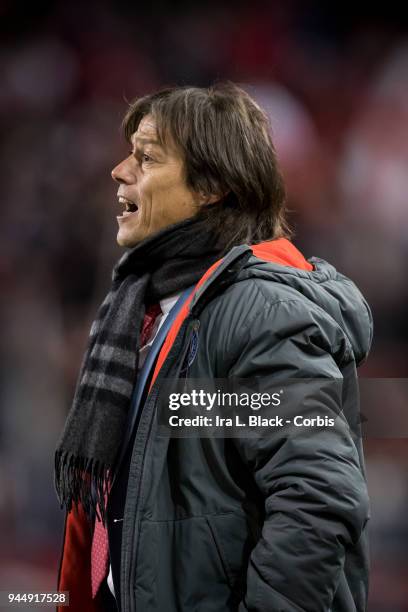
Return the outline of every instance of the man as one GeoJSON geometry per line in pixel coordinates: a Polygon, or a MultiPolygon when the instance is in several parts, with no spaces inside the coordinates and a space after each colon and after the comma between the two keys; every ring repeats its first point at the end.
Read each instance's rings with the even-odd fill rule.
{"type": "MultiPolygon", "coordinates": [[[[118,243],[129,248],[114,270],[113,285],[93,325],[74,400],[56,454],[56,487],[67,514],[58,588],[70,591],[71,610],[117,609],[126,612],[206,612],[230,610],[267,612],[360,612],[366,609],[368,576],[367,523],[369,513],[361,440],[345,423],[357,420],[356,367],[366,358],[372,339],[371,311],[355,285],[326,262],[316,257],[306,260],[288,239],[284,191],[265,115],[246,93],[232,84],[208,88],[171,88],[133,102],[124,120],[125,134],[131,146],[129,154],[112,172],[123,212],[118,216],[118,243]],[[187,376],[194,379],[256,379],[261,392],[290,379],[341,380],[341,394],[305,401],[297,408],[300,419],[319,403],[335,415],[340,426],[323,428],[318,435],[260,435],[233,437],[167,437],[159,435],[158,406],[165,379],[177,380],[187,376]],[[156,346],[156,356],[146,375],[146,365],[156,346]],[[164,327],[174,319],[159,343],[160,329],[164,327]]],[[[280,407],[291,413],[293,402],[280,407]]]]}

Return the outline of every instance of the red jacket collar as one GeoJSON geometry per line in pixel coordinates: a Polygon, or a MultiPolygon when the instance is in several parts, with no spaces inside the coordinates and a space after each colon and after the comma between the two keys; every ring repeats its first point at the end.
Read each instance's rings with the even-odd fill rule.
{"type": "Polygon", "coordinates": [[[289,266],[309,271],[313,271],[313,265],[309,263],[295,246],[286,238],[281,238],[274,240],[265,242],[251,246],[251,248],[255,256],[266,261],[272,262],[286,266],[289,266]]]}

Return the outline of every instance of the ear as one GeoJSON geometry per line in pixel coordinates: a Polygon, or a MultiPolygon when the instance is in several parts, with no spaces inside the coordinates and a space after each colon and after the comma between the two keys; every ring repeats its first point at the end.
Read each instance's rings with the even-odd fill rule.
{"type": "Polygon", "coordinates": [[[206,204],[210,204],[214,203],[218,201],[222,198],[222,196],[214,194],[210,194],[206,199],[206,204]]]}
{"type": "Polygon", "coordinates": [[[202,205],[208,205],[217,202],[223,198],[227,194],[206,194],[200,191],[199,196],[199,204],[202,205]]]}

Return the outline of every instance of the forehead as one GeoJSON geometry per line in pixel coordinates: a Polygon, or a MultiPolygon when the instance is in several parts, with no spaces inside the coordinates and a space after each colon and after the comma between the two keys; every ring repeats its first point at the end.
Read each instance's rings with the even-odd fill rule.
{"type": "Polygon", "coordinates": [[[132,134],[131,139],[135,144],[155,144],[160,145],[158,135],[156,122],[154,118],[150,115],[145,115],[141,120],[138,126],[136,131],[132,134]]]}
{"type": "Polygon", "coordinates": [[[150,115],[145,115],[141,119],[136,131],[131,135],[130,139],[134,147],[141,147],[144,145],[152,145],[163,150],[167,149],[164,143],[160,140],[157,128],[156,120],[150,115]]]}
{"type": "Polygon", "coordinates": [[[183,157],[179,147],[177,147],[171,134],[167,129],[164,134],[160,129],[161,134],[158,131],[156,119],[151,115],[149,114],[142,117],[136,130],[131,136],[131,141],[134,146],[139,147],[146,145],[152,145],[159,149],[162,153],[172,157],[182,158],[183,157]]]}

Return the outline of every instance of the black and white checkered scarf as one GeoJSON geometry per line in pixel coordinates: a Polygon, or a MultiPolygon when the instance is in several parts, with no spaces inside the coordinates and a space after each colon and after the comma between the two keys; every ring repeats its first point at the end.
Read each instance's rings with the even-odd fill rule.
{"type": "Polygon", "coordinates": [[[112,287],[99,309],[91,329],[88,345],[80,372],[73,402],[57,447],[55,457],[55,486],[60,503],[69,511],[73,503],[80,502],[89,518],[98,512],[105,523],[105,501],[115,460],[123,436],[138,366],[139,338],[146,305],[183,290],[197,282],[211,264],[223,255],[218,242],[206,231],[202,221],[191,219],[165,229],[140,243],[125,254],[114,268],[112,287]]]}

